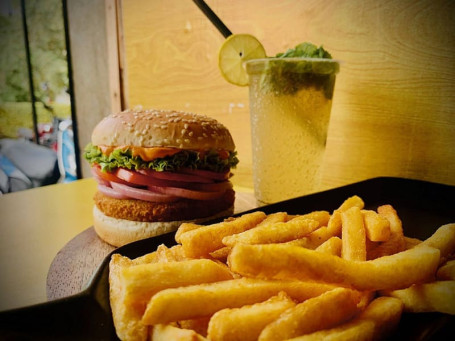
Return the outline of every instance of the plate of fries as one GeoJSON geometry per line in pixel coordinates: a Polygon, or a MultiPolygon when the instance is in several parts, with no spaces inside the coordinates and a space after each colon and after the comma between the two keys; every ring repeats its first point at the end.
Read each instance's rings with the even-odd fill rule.
{"type": "Polygon", "coordinates": [[[102,264],[85,291],[71,297],[31,307],[0,313],[0,330],[10,336],[59,337],[70,334],[76,339],[135,340],[314,340],[438,340],[455,333],[455,187],[414,180],[395,178],[378,178],[282,202],[202,225],[183,223],[176,232],[126,245],[113,251],[102,264]]]}

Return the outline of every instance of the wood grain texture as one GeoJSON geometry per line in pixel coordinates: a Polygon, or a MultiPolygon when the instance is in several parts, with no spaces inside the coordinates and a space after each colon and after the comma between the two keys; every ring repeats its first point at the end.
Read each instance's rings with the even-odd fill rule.
{"type": "MultiPolygon", "coordinates": [[[[263,43],[269,56],[305,41],[322,44],[342,63],[336,86],[324,168],[323,189],[377,176],[396,176],[421,179],[455,185],[455,2],[448,0],[392,0],[379,2],[374,0],[302,1],[232,1],[208,0],[207,2],[234,33],[252,33],[263,43]]],[[[217,65],[217,53],[224,39],[192,1],[170,0],[130,0],[122,2],[128,98],[129,106],[172,108],[204,113],[219,119],[231,130],[238,149],[240,161],[233,183],[243,186],[252,186],[251,165],[251,142],[248,99],[248,89],[230,85],[220,76],[217,65]]]]}

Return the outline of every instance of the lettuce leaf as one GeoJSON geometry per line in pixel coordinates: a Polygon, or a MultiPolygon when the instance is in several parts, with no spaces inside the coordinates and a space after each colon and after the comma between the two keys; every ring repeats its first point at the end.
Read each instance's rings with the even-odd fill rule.
{"type": "Polygon", "coordinates": [[[91,165],[96,164],[100,166],[102,171],[111,171],[117,168],[125,168],[133,170],[148,169],[159,171],[176,171],[182,168],[199,169],[208,170],[216,172],[223,172],[230,168],[235,168],[239,161],[236,152],[230,152],[228,158],[224,159],[220,158],[218,151],[212,150],[204,154],[202,154],[196,151],[184,150],[174,155],[156,159],[151,161],[145,161],[137,156],[132,156],[131,151],[127,149],[123,150],[119,149],[114,150],[110,155],[104,155],[98,147],[89,143],[85,148],[83,156],[91,165]]]}

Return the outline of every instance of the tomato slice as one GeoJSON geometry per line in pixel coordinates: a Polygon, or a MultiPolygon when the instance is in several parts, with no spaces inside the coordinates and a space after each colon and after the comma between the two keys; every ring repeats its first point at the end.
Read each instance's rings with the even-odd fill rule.
{"type": "Polygon", "coordinates": [[[199,176],[197,175],[187,174],[176,172],[164,171],[162,172],[150,170],[139,170],[140,173],[158,179],[176,181],[184,182],[207,183],[211,183],[215,181],[210,178],[199,176]]]}
{"type": "Polygon", "coordinates": [[[188,168],[183,168],[185,169],[180,169],[179,173],[180,172],[185,174],[196,175],[196,176],[209,178],[214,180],[218,180],[220,181],[229,179],[230,175],[231,175],[230,170],[221,173],[205,170],[192,169],[188,168]]]}
{"type": "Polygon", "coordinates": [[[131,184],[147,186],[172,187],[178,188],[182,188],[199,191],[209,191],[213,192],[226,190],[227,189],[232,188],[232,182],[225,180],[220,182],[206,183],[198,183],[178,181],[167,180],[157,179],[152,176],[144,175],[145,172],[138,172],[119,168],[116,172],[116,174],[119,178],[124,180],[131,184]]]}
{"type": "Polygon", "coordinates": [[[98,165],[96,165],[91,168],[92,174],[96,177],[109,182],[115,182],[125,184],[127,184],[127,182],[117,177],[114,173],[102,171],[100,166],[98,165]]]}

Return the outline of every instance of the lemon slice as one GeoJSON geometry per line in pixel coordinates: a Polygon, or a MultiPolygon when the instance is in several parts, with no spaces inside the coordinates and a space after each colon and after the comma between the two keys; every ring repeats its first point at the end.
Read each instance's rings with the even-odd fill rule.
{"type": "Polygon", "coordinates": [[[225,40],[219,51],[219,68],[223,77],[229,82],[236,85],[243,86],[248,85],[248,75],[243,63],[251,59],[266,58],[266,53],[264,48],[257,38],[249,34],[233,34],[225,40]]]}

